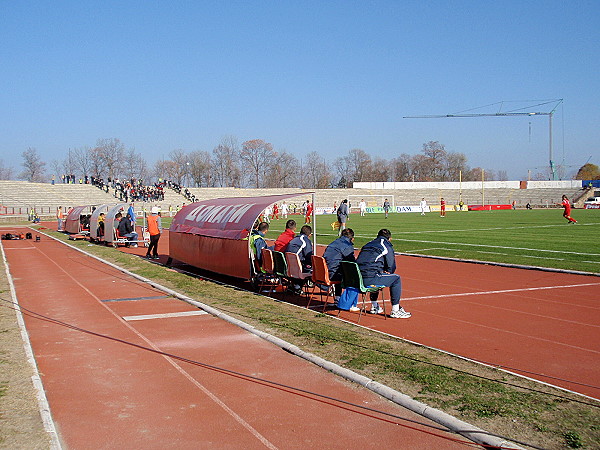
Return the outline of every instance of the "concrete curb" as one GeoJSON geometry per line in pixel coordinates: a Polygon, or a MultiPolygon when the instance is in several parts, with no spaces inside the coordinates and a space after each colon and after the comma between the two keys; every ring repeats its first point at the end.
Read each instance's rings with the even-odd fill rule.
{"type": "Polygon", "coordinates": [[[495,436],[466,422],[460,420],[442,411],[432,408],[378,382],[308,352],[303,351],[298,347],[284,340],[260,330],[215,308],[190,298],[151,280],[136,274],[103,259],[39,231],[35,230],[40,233],[120,271],[172,296],[202,309],[212,315],[239,327],[287,351],[335,374],[364,387],[391,401],[435,422],[446,427],[451,431],[461,435],[478,444],[499,448],[524,450],[523,448],[504,438],[495,436]]]}

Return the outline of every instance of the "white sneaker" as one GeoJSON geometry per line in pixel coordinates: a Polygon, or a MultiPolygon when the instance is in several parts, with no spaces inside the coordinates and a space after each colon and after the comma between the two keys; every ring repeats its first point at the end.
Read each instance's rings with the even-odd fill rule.
{"type": "Polygon", "coordinates": [[[412,313],[406,312],[401,306],[400,309],[395,311],[392,311],[390,315],[390,318],[410,318],[412,313]]]}
{"type": "Polygon", "coordinates": [[[384,311],[382,307],[372,307],[369,312],[372,314],[382,314],[384,311]]]}
{"type": "Polygon", "coordinates": [[[349,311],[354,312],[359,312],[360,310],[361,309],[356,306],[353,306],[349,308],[349,311]]]}

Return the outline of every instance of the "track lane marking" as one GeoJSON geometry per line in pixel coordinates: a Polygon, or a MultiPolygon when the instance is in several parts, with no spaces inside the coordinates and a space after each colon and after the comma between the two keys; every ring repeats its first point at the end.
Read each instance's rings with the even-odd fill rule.
{"type": "MultiPolygon", "coordinates": [[[[163,355],[162,358],[170,364],[182,375],[220,407],[224,410],[237,422],[250,433],[266,447],[272,450],[279,449],[251,425],[207,388],[190,375],[186,370],[169,357],[163,355]]],[[[137,330],[113,311],[97,296],[89,289],[78,281],[78,280],[62,267],[48,255],[41,251],[40,247],[35,247],[38,251],[61,271],[67,275],[76,284],[86,292],[115,317],[141,339],[149,346],[154,349],[162,352],[162,350],[145,336],[137,330]]]]}
{"type": "Polygon", "coordinates": [[[208,315],[208,312],[197,310],[199,311],[187,311],[174,313],[154,314],[145,315],[129,316],[122,316],[123,320],[130,321],[148,320],[155,319],[173,318],[182,317],[204,315],[208,315]]]}
{"type": "Polygon", "coordinates": [[[508,289],[504,290],[482,291],[448,294],[444,294],[428,296],[423,296],[402,298],[401,301],[406,301],[430,299],[443,298],[458,297],[469,296],[484,295],[497,294],[543,290],[560,289],[565,289],[579,287],[599,286],[600,283],[585,283],[583,284],[579,284],[555,286],[547,286],[530,288],[508,289]]]}

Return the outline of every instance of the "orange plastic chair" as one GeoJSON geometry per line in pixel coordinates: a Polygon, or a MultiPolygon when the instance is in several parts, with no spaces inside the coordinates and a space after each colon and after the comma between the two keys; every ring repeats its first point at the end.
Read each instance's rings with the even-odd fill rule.
{"type": "MultiPolygon", "coordinates": [[[[311,273],[306,273],[302,272],[302,266],[299,257],[296,253],[286,252],[285,254],[285,258],[287,266],[287,275],[289,279],[293,280],[297,280],[300,284],[304,284],[306,279],[311,277],[311,273]]],[[[310,304],[310,295],[306,294],[308,299],[310,304]]]]}
{"type": "Polygon", "coordinates": [[[266,248],[261,249],[262,261],[262,270],[265,276],[261,277],[261,278],[258,284],[258,289],[259,293],[264,287],[269,287],[269,296],[273,291],[280,283],[279,279],[274,273],[274,264],[273,255],[272,251],[266,248]]]}
{"type": "MultiPolygon", "coordinates": [[[[335,303],[335,298],[334,285],[342,283],[339,281],[331,281],[329,277],[329,270],[326,261],[322,256],[312,255],[312,264],[313,270],[312,274],[313,288],[312,294],[314,295],[315,289],[319,286],[326,286],[327,288],[325,301],[323,302],[323,290],[319,289],[319,294],[323,303],[323,314],[325,312],[330,295],[335,303]]],[[[308,309],[310,305],[310,299],[307,307],[308,309]]]]}

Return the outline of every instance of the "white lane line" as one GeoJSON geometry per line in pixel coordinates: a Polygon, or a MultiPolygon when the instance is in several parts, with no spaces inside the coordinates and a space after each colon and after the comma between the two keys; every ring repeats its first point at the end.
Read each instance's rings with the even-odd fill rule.
{"type": "Polygon", "coordinates": [[[124,316],[123,319],[127,321],[147,320],[152,319],[158,319],[179,317],[192,316],[203,315],[207,315],[208,313],[201,311],[186,311],[184,312],[172,313],[156,314],[146,315],[128,316],[124,316]]]}
{"type": "Polygon", "coordinates": [[[470,292],[438,295],[414,297],[401,298],[402,301],[421,300],[426,299],[447,298],[469,296],[484,295],[497,294],[543,290],[560,289],[567,289],[577,287],[599,286],[600,283],[586,283],[584,284],[565,285],[555,286],[549,286],[528,288],[512,289],[503,290],[485,291],[470,292]]]}
{"type": "Polygon", "coordinates": [[[562,250],[557,250],[539,249],[516,247],[502,246],[481,244],[457,243],[447,242],[431,241],[427,240],[405,239],[394,237],[394,240],[398,241],[413,242],[418,242],[430,244],[453,245],[459,246],[480,247],[499,249],[520,250],[542,252],[550,253],[571,254],[575,255],[596,256],[600,256],[600,253],[590,253],[574,252],[562,250]]]}

